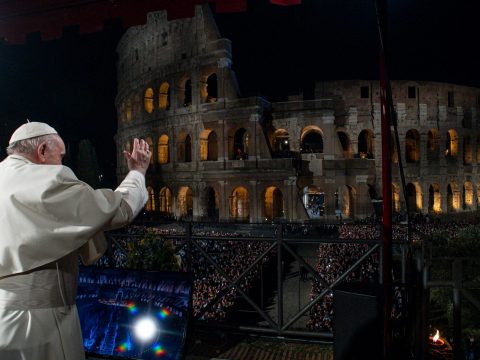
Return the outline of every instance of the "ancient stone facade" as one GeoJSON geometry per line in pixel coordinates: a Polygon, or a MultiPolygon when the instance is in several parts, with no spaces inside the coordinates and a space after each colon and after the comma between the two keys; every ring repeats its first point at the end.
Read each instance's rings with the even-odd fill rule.
{"type": "MultiPolygon", "coordinates": [[[[168,21],[165,12],[150,13],[146,25],[130,28],[118,44],[118,94],[116,100],[118,116],[118,133],[116,137],[118,159],[117,176],[122,179],[127,170],[122,151],[130,148],[134,137],[146,138],[155,153],[147,177],[150,198],[146,209],[185,219],[258,222],[275,220],[302,221],[312,219],[359,218],[373,214],[372,200],[381,194],[381,160],[380,103],[378,81],[334,81],[317,83],[314,100],[303,100],[303,96],[291,96],[287,102],[271,103],[260,97],[241,98],[232,68],[231,42],[220,37],[208,7],[197,7],[193,18],[168,21]]],[[[480,186],[477,169],[480,163],[480,136],[477,132],[480,89],[443,83],[412,81],[393,81],[392,86],[393,98],[397,113],[400,152],[396,151],[396,136],[392,135],[395,146],[392,155],[394,211],[403,211],[407,202],[411,211],[442,213],[476,209],[480,199],[480,186]],[[398,167],[399,157],[403,162],[406,178],[406,203],[403,199],[398,167]]]]}

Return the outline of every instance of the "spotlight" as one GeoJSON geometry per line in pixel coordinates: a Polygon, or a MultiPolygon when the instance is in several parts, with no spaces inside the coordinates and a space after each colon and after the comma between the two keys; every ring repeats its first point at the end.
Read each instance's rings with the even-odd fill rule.
{"type": "Polygon", "coordinates": [[[139,340],[143,342],[147,342],[154,339],[157,334],[158,330],[156,322],[151,318],[144,317],[140,319],[135,323],[134,328],[134,332],[136,336],[139,340]]]}

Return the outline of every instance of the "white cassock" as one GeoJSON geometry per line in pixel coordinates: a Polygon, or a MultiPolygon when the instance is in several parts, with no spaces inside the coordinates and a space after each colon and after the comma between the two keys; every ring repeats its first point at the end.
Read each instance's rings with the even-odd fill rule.
{"type": "Polygon", "coordinates": [[[145,205],[147,198],[144,175],[132,170],[116,190],[104,189],[95,190],[77,178],[69,168],[61,165],[37,165],[20,156],[12,155],[0,163],[0,360],[76,360],[85,359],[79,319],[75,303],[78,269],[78,255],[87,266],[97,260],[107,250],[103,231],[123,226],[132,220],[145,205]]]}

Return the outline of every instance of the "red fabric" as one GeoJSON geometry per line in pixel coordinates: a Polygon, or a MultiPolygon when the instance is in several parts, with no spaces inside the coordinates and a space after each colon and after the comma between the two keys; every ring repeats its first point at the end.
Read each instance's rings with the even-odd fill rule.
{"type": "Polygon", "coordinates": [[[302,1],[300,0],[270,0],[271,3],[276,5],[285,6],[296,5],[300,5],[302,1]]]}
{"type": "MultiPolygon", "coordinates": [[[[86,33],[100,31],[105,21],[118,18],[122,19],[123,26],[127,27],[135,25],[145,24],[147,13],[153,11],[166,10],[168,20],[194,16],[195,5],[210,3],[214,5],[215,11],[220,13],[231,12],[241,12],[246,11],[246,0],[119,0],[27,0],[17,1],[12,0],[8,1],[0,1],[0,37],[4,38],[8,43],[19,43],[24,42],[26,34],[40,32],[42,39],[47,40],[61,37],[65,26],[79,25],[81,33],[86,33]]],[[[272,4],[287,6],[301,4],[301,0],[270,0],[272,4]]]]}

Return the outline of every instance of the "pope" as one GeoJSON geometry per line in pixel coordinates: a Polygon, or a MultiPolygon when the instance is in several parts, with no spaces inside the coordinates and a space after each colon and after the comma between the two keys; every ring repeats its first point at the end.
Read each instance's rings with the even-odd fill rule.
{"type": "Polygon", "coordinates": [[[124,226],[133,220],[146,203],[145,174],[152,156],[148,145],[144,140],[134,139],[132,152],[124,152],[129,172],[116,190],[106,189],[94,189],[77,178],[70,168],[62,165],[62,159],[65,154],[65,144],[55,129],[45,123],[29,122],[20,126],[11,136],[7,150],[8,157],[0,163],[0,360],[85,360],[79,319],[75,303],[79,257],[85,266],[92,264],[105,252],[107,245],[102,231],[124,226]]]}

